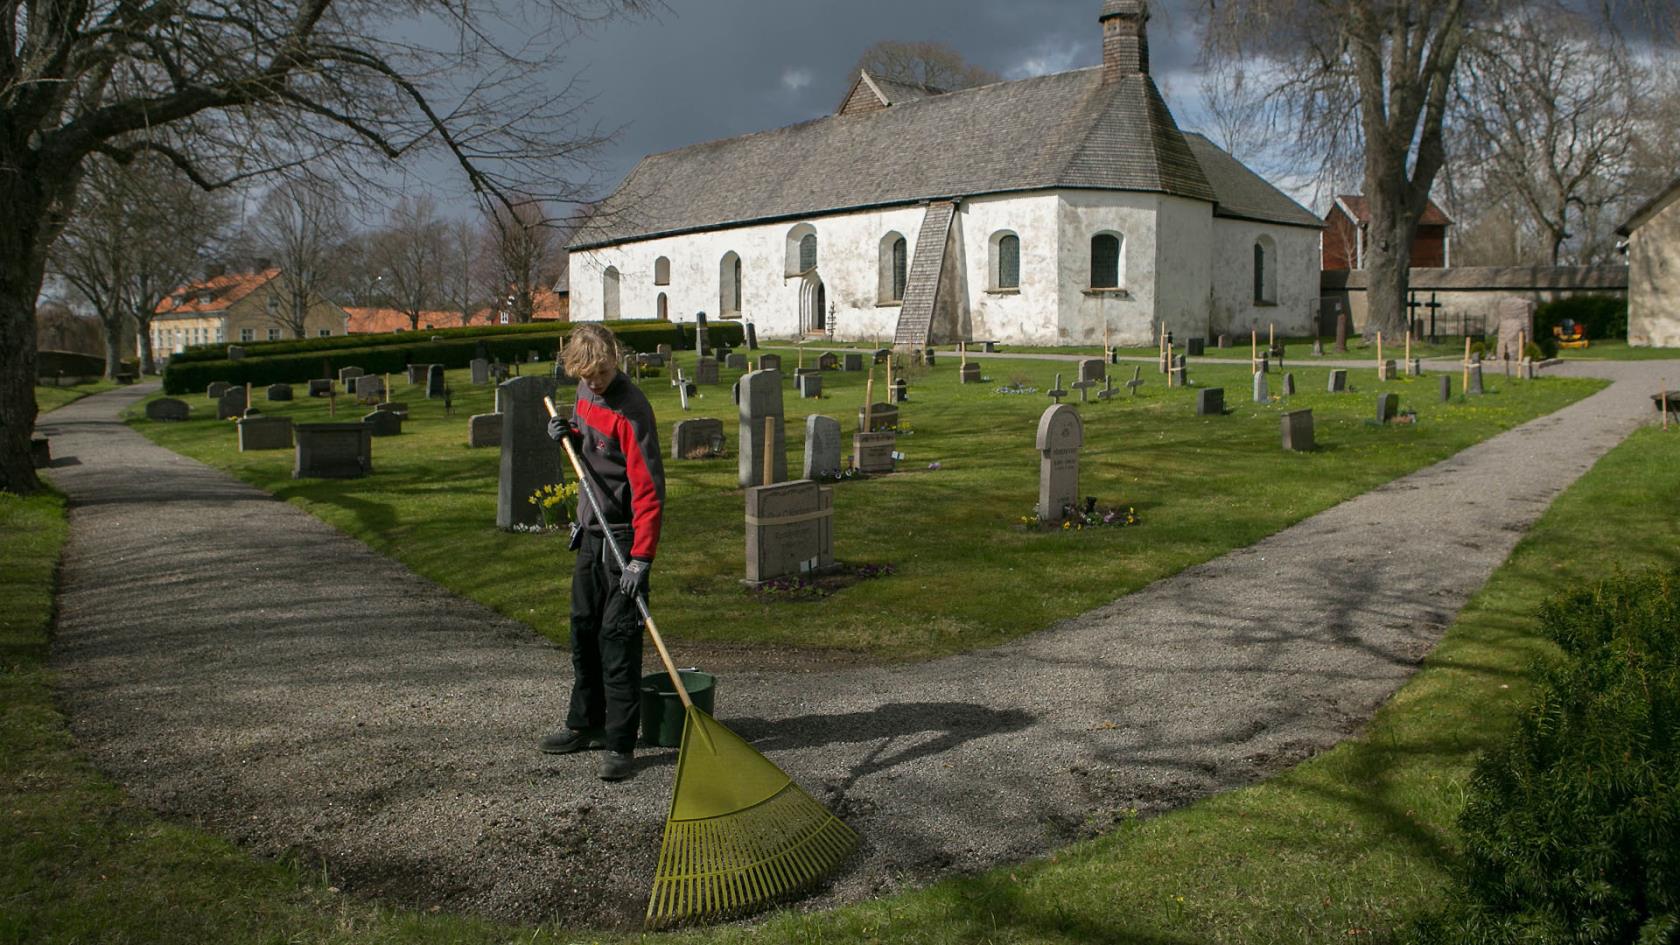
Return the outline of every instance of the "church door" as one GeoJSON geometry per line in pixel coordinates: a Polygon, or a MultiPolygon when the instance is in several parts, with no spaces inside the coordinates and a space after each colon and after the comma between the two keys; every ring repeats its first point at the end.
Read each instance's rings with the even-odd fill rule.
{"type": "Polygon", "coordinates": [[[824,333],[827,303],[825,286],[813,271],[805,275],[800,292],[800,329],[803,334],[824,333]]]}

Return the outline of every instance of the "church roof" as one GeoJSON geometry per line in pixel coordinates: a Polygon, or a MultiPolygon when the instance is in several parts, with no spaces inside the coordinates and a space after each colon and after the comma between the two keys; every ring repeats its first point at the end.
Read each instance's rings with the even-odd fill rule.
{"type": "Polygon", "coordinates": [[[1150,76],[1139,73],[1105,85],[1100,67],[989,85],[910,100],[865,113],[826,117],[778,129],[699,144],[644,158],[580,231],[570,248],[583,249],[637,239],[867,208],[991,194],[1065,188],[1158,192],[1210,202],[1227,215],[1317,228],[1321,222],[1203,138],[1182,134],[1150,76]]]}

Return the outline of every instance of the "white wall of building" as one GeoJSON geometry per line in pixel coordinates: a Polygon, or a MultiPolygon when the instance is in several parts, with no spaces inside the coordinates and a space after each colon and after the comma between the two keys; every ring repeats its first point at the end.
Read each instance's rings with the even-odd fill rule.
{"type": "Polygon", "coordinates": [[[1092,191],[1063,191],[1060,196],[1057,237],[1059,249],[1058,282],[1060,301],[1053,337],[1035,343],[1069,345],[1102,344],[1105,320],[1114,343],[1147,343],[1153,336],[1156,300],[1156,229],[1161,195],[1146,193],[1092,191]],[[1091,290],[1091,246],[1093,237],[1106,231],[1121,236],[1120,292],[1095,292],[1091,290]]]}
{"type": "MultiPolygon", "coordinates": [[[[1207,326],[1211,294],[1210,289],[1214,265],[1212,252],[1214,223],[1211,204],[1178,197],[1163,197],[1160,201],[1156,247],[1157,297],[1155,320],[1164,323],[1175,339],[1208,336],[1207,326]]],[[[1152,333],[1143,337],[1127,336],[1125,344],[1154,344],[1157,336],[1152,333]]]]}
{"type": "Polygon", "coordinates": [[[986,196],[963,201],[955,225],[960,225],[970,306],[971,338],[1050,345],[1058,344],[1055,320],[1046,316],[1060,307],[1058,222],[1061,202],[1053,191],[1031,194],[986,196]],[[1013,233],[1020,239],[1019,288],[1012,290],[995,288],[996,263],[993,237],[1005,231],[1013,233]]]}
{"type": "Polygon", "coordinates": [[[1213,220],[1212,306],[1209,315],[1209,333],[1243,336],[1256,329],[1262,338],[1274,322],[1279,336],[1312,334],[1312,303],[1318,298],[1320,278],[1319,230],[1218,217],[1213,220]],[[1276,250],[1276,304],[1256,304],[1254,300],[1254,245],[1262,236],[1271,238],[1276,250]]]}

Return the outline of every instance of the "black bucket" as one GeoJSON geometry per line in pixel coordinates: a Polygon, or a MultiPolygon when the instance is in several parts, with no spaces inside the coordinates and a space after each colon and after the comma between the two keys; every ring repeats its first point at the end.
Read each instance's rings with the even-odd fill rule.
{"type": "MultiPolygon", "coordinates": [[[[680,747],[685,720],[685,710],[668,673],[660,672],[643,676],[641,686],[641,743],[648,746],[680,747]]],[[[678,671],[690,698],[697,707],[709,714],[713,711],[716,679],[713,675],[694,669],[682,669],[678,671]]]]}

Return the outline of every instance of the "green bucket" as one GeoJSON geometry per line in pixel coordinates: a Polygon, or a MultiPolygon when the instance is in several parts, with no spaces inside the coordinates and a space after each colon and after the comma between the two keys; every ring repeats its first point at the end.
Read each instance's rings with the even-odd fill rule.
{"type": "MultiPolygon", "coordinates": [[[[668,673],[660,672],[643,676],[641,686],[641,743],[648,746],[680,747],[685,720],[685,710],[668,673]]],[[[678,673],[690,698],[697,707],[710,714],[713,710],[716,679],[713,675],[693,669],[680,669],[678,673]]]]}

